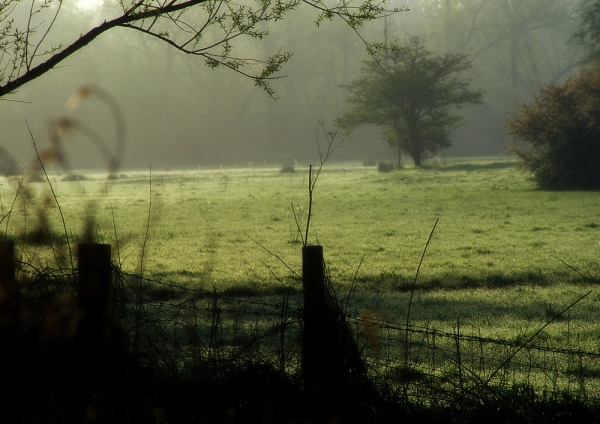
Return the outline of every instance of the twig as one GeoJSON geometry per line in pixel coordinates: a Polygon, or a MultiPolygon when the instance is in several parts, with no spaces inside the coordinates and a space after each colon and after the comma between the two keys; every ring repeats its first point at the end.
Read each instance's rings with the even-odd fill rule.
{"type": "Polygon", "coordinates": [[[413,282],[411,289],[409,302],[407,310],[406,325],[405,350],[404,370],[408,372],[409,341],[409,329],[410,315],[413,299],[416,284],[421,267],[429,245],[432,238],[438,222],[439,220],[439,216],[435,222],[425,246],[417,269],[413,282]]]}
{"type": "Polygon", "coordinates": [[[10,218],[14,209],[17,200],[24,186],[23,185],[23,179],[19,179],[17,183],[17,187],[15,193],[15,195],[11,203],[10,207],[6,213],[7,214],[3,214],[2,218],[0,219],[0,223],[1,223],[6,219],[5,235],[7,238],[9,231],[9,226],[10,218]]]}
{"type": "Polygon", "coordinates": [[[303,246],[305,246],[304,238],[300,227],[298,218],[296,214],[293,202],[291,204],[292,212],[294,216],[294,220],[297,228],[298,233],[300,236],[303,246]]]}
{"type": "Polygon", "coordinates": [[[152,199],[152,180],[151,167],[150,165],[149,184],[149,198],[148,213],[147,218],[146,229],[143,242],[142,247],[140,262],[140,276],[143,277],[143,265],[146,245],[149,233],[150,221],[151,217],[152,199]]]}
{"type": "Polygon", "coordinates": [[[488,386],[490,382],[493,378],[506,364],[510,362],[515,355],[528,345],[539,334],[548,326],[557,319],[590,294],[594,291],[592,289],[572,303],[566,308],[558,314],[548,321],[529,338],[525,343],[520,346],[510,355],[505,359],[502,363],[488,378],[485,382],[485,386],[488,386]]]}
{"type": "Polygon", "coordinates": [[[289,266],[280,256],[273,252],[268,249],[255,240],[246,233],[244,231],[244,235],[268,253],[273,256],[277,259],[289,270],[298,278],[301,278],[300,275],[289,266]]]}
{"type": "Polygon", "coordinates": [[[118,236],[117,231],[115,218],[113,205],[111,203],[111,210],[113,225],[113,230],[115,238],[116,247],[117,253],[117,260],[119,265],[119,269],[123,268],[122,267],[122,263],[120,255],[120,249],[118,236]]]}
{"type": "Polygon", "coordinates": [[[31,102],[27,101],[18,100],[10,99],[6,99],[0,98],[0,101],[12,102],[16,103],[31,104],[31,102]]]}
{"type": "MultiPolygon", "coordinates": [[[[289,291],[294,288],[287,285],[286,285],[283,281],[267,264],[263,262],[263,264],[275,279],[286,289],[285,293],[289,293],[289,291]]],[[[296,299],[295,300],[298,309],[299,307],[300,309],[301,305],[300,302],[296,299]]]]}
{"type": "MultiPolygon", "coordinates": [[[[50,23],[45,30],[43,34],[35,46],[33,52],[28,56],[27,50],[24,59],[26,63],[26,68],[28,72],[30,71],[33,63],[36,58],[45,54],[43,53],[39,55],[37,53],[46,38],[50,33],[59,15],[62,5],[62,1],[58,1],[58,6],[55,11],[50,23]]],[[[28,21],[27,38],[35,32],[30,26],[28,21]]],[[[41,7],[34,13],[34,14],[41,11],[41,7]]],[[[29,20],[34,15],[30,12],[29,20]]],[[[34,3],[32,0],[32,9],[34,3]]]]}
{"type": "MultiPolygon", "coordinates": [[[[315,131],[317,140],[317,145],[319,153],[319,165],[314,178],[312,178],[312,165],[309,165],[309,176],[308,180],[309,202],[307,221],[305,231],[305,235],[303,238],[303,246],[308,246],[308,239],[311,216],[312,216],[312,208],[313,194],[316,183],[323,167],[329,156],[339,148],[345,140],[345,136],[341,139],[339,143],[335,144],[335,140],[342,123],[341,121],[337,121],[337,126],[335,130],[329,132],[325,130],[325,120],[319,120],[320,130],[324,133],[327,143],[327,149],[325,153],[322,152],[319,140],[320,131],[318,129],[315,131]]],[[[297,226],[299,227],[299,223],[295,216],[297,226]]],[[[301,237],[302,239],[302,234],[300,232],[301,237]]]]}
{"type": "MultiPolygon", "coordinates": [[[[310,223],[312,212],[313,195],[314,185],[311,184],[312,180],[312,165],[309,165],[308,189],[309,193],[309,204],[307,218],[305,233],[305,236],[303,240],[303,245],[307,247],[310,223]]],[[[316,183],[316,178],[315,181],[316,183]]]]}
{"type": "Polygon", "coordinates": [[[348,305],[350,298],[351,295],[355,287],[356,279],[359,271],[365,258],[365,254],[364,253],[356,269],[352,282],[350,289],[346,297],[342,303],[343,305],[344,303],[343,312],[344,310],[344,315],[346,315],[348,305]]]}
{"type": "Polygon", "coordinates": [[[460,317],[457,317],[457,325],[456,338],[457,362],[459,378],[459,383],[461,390],[461,396],[463,393],[464,387],[462,369],[462,362],[460,346],[460,317]]]}
{"type": "Polygon", "coordinates": [[[562,263],[570,269],[578,274],[588,281],[592,283],[598,283],[598,281],[592,277],[588,275],[583,274],[583,273],[573,266],[569,264],[561,259],[553,255],[549,255],[552,257],[556,259],[562,263]]]}

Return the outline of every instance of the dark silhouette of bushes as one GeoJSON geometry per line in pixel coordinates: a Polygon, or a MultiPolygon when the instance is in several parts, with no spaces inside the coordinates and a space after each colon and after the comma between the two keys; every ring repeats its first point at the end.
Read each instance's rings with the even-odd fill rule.
{"type": "Polygon", "coordinates": [[[280,172],[283,173],[295,173],[295,169],[294,165],[283,165],[281,168],[280,172]]]}
{"type": "Polygon", "coordinates": [[[529,147],[525,150],[513,144],[508,147],[508,151],[517,154],[521,160],[520,167],[533,173],[533,179],[540,188],[552,190],[572,190],[577,189],[596,190],[600,189],[600,61],[591,66],[583,68],[577,76],[570,78],[561,86],[551,84],[542,89],[539,96],[530,104],[521,105],[517,114],[506,126],[517,140],[527,143],[529,147]]]}
{"type": "Polygon", "coordinates": [[[377,167],[378,165],[378,172],[383,173],[391,172],[395,167],[393,162],[385,161],[379,161],[377,167]]]}

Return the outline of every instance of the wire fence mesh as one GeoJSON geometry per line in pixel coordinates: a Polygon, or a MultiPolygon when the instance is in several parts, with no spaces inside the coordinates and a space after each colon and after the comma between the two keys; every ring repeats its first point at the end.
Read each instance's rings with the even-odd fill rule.
{"type": "MultiPolygon", "coordinates": [[[[544,396],[565,394],[584,401],[600,400],[600,354],[545,344],[519,343],[505,340],[488,338],[461,332],[459,320],[453,333],[378,319],[374,317],[346,315],[347,321],[374,383],[380,390],[419,404],[441,404],[469,400],[478,401],[520,387],[544,396]]],[[[290,290],[279,297],[259,298],[236,298],[143,279],[129,275],[122,275],[117,303],[122,310],[116,312],[133,352],[150,366],[167,373],[190,377],[202,375],[217,375],[223,370],[246,361],[266,363],[288,374],[299,375],[301,364],[302,307],[290,290]],[[157,299],[151,297],[161,293],[161,289],[169,288],[173,298],[157,299]]]]}

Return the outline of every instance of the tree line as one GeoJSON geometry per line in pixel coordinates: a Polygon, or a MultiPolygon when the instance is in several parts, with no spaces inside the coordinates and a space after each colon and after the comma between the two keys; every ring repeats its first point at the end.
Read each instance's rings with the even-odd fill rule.
{"type": "MultiPolygon", "coordinates": [[[[326,5],[320,2],[265,2],[253,9],[246,6],[226,7],[228,2],[178,1],[161,3],[148,0],[121,4],[101,3],[107,19],[70,41],[53,32],[65,7],[55,0],[27,4],[13,0],[2,3],[0,13],[0,98],[18,101],[18,90],[53,69],[60,68],[61,61],[95,42],[101,35],[117,29],[132,31],[164,45],[163,54],[201,57],[209,68],[227,68],[249,79],[272,96],[296,96],[303,108],[315,101],[317,93],[333,88],[324,66],[323,84],[282,89],[282,93],[274,93],[272,86],[284,73],[292,54],[281,50],[269,35],[277,31],[277,23],[285,19],[292,23],[302,6],[314,11],[314,22],[321,26],[327,20],[334,19],[359,34],[356,40],[367,39],[366,33],[382,38],[382,42],[365,42],[369,55],[361,71],[353,60],[342,64],[346,57],[342,50],[334,62],[337,76],[344,69],[344,77],[335,81],[336,93],[348,92],[344,107],[342,95],[328,96],[328,108],[343,119],[348,130],[369,124],[381,125],[383,137],[398,154],[411,156],[417,164],[451,146],[454,137],[461,137],[461,145],[467,142],[460,124],[467,122],[468,131],[473,132],[474,123],[499,132],[507,111],[516,111],[519,104],[524,104],[545,84],[557,86],[582,63],[584,49],[588,49],[587,66],[593,67],[592,53],[598,44],[597,1],[527,0],[516,2],[505,0],[458,2],[450,0],[420,2],[407,13],[393,14],[407,7],[385,8],[384,4],[370,1],[353,7],[343,2],[326,5]],[[387,78],[391,88],[379,91],[374,88],[387,78]],[[246,40],[251,40],[264,49],[245,49],[246,40]],[[410,73],[409,65],[420,71],[410,73]]],[[[276,104],[261,111],[255,108],[240,110],[241,116],[249,122],[264,122],[264,139],[284,138],[270,129],[285,120],[276,104]]],[[[302,72],[309,73],[314,60],[307,56],[302,72]]],[[[500,131],[518,135],[517,129],[509,124],[500,131]]],[[[474,133],[473,144],[491,138],[474,133]]],[[[344,37],[331,37],[332,46],[345,42],[344,37]]],[[[310,44],[310,36],[299,38],[293,29],[294,38],[310,44]]],[[[525,151],[520,144],[512,150],[517,153],[525,151]]],[[[291,27],[281,27],[283,34],[291,27]]]]}
{"type": "MultiPolygon", "coordinates": [[[[403,44],[387,43],[376,61],[366,62],[361,77],[348,85],[348,102],[353,106],[341,116],[342,124],[351,129],[367,124],[379,126],[389,145],[398,149],[399,166],[403,152],[411,156],[416,166],[422,166],[423,159],[451,146],[449,135],[461,122],[461,117],[451,112],[451,107],[458,108],[465,104],[481,104],[483,99],[484,91],[469,89],[470,80],[460,74],[472,67],[469,57],[463,54],[434,54],[426,48],[423,38],[411,37],[403,44]]],[[[527,147],[514,143],[507,145],[507,151],[519,156],[521,168],[530,171],[538,187],[546,189],[600,189],[600,113],[600,35],[600,0],[584,0],[579,11],[580,28],[570,37],[572,41],[585,46],[587,53],[576,76],[569,77],[562,85],[552,81],[543,85],[539,94],[532,103],[521,103],[506,124],[507,131],[519,142],[524,142],[527,147]]],[[[515,87],[520,83],[515,68],[519,65],[515,57],[517,49],[513,43],[509,58],[509,68],[515,87]]],[[[549,17],[543,16],[538,22],[544,22],[549,17]]],[[[545,14],[547,9],[537,11],[545,14]]]]}

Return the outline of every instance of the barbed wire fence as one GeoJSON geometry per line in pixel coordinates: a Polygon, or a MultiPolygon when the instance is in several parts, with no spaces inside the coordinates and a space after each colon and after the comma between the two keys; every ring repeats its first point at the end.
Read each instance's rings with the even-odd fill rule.
{"type": "Polygon", "coordinates": [[[406,325],[358,317],[347,317],[355,328],[366,327],[378,333],[376,344],[365,340],[363,355],[371,367],[379,384],[397,391],[420,403],[455,402],[457,397],[463,398],[482,399],[516,387],[532,389],[543,396],[551,396],[567,394],[583,401],[600,399],[600,354],[545,345],[525,344],[461,333],[458,329],[454,332],[446,332],[426,327],[410,326],[407,332],[406,325]],[[409,335],[409,369],[404,369],[404,363],[406,333],[409,335]]]}
{"type": "MultiPolygon", "coordinates": [[[[346,315],[346,320],[352,329],[370,377],[379,390],[407,402],[428,405],[440,405],[461,402],[480,402],[491,397],[499,397],[508,390],[530,390],[537,396],[549,397],[567,395],[582,401],[600,400],[600,354],[544,344],[526,344],[462,333],[459,319],[454,332],[441,331],[434,328],[402,324],[366,315],[360,316],[346,315]]],[[[186,378],[217,378],[229,369],[245,362],[267,364],[289,375],[299,377],[302,358],[302,301],[290,302],[291,298],[299,295],[290,290],[279,297],[261,298],[238,298],[140,278],[132,275],[120,274],[119,302],[114,303],[122,309],[115,312],[136,356],[155,370],[186,378]],[[175,296],[169,299],[155,298],[165,291],[175,296]]]]}
{"type": "MultiPolygon", "coordinates": [[[[107,304],[111,324],[97,334],[99,341],[111,340],[110,345],[126,349],[139,364],[165,376],[198,381],[217,381],[230,371],[248,364],[265,364],[299,381],[302,377],[304,311],[300,292],[291,288],[276,296],[262,297],[234,297],[220,293],[215,289],[209,291],[153,280],[122,272],[116,265],[110,265],[112,274],[107,304]]],[[[457,319],[453,331],[441,331],[431,326],[419,326],[382,319],[375,314],[350,315],[339,309],[351,333],[369,378],[378,391],[406,403],[428,405],[455,405],[460,402],[481,404],[504,396],[512,390],[530,391],[533,397],[567,396],[585,402],[600,401],[600,353],[553,345],[542,337],[521,342],[483,337],[465,332],[457,319]]],[[[81,271],[66,269],[48,270],[18,285],[11,284],[13,270],[10,266],[2,280],[3,296],[2,335],[5,340],[12,340],[17,344],[32,338],[67,342],[76,341],[81,322],[81,271]]],[[[2,355],[9,355],[8,343],[2,355]]],[[[102,319],[102,311],[95,312],[102,319]]]]}
{"type": "Polygon", "coordinates": [[[299,371],[301,363],[301,308],[290,306],[291,292],[286,292],[275,300],[245,299],[221,295],[216,290],[209,292],[143,278],[115,270],[115,280],[121,282],[114,285],[117,309],[114,313],[134,355],[151,368],[170,375],[186,378],[195,378],[205,374],[216,378],[225,371],[245,362],[256,363],[267,363],[283,372],[293,374],[299,371]]]}

